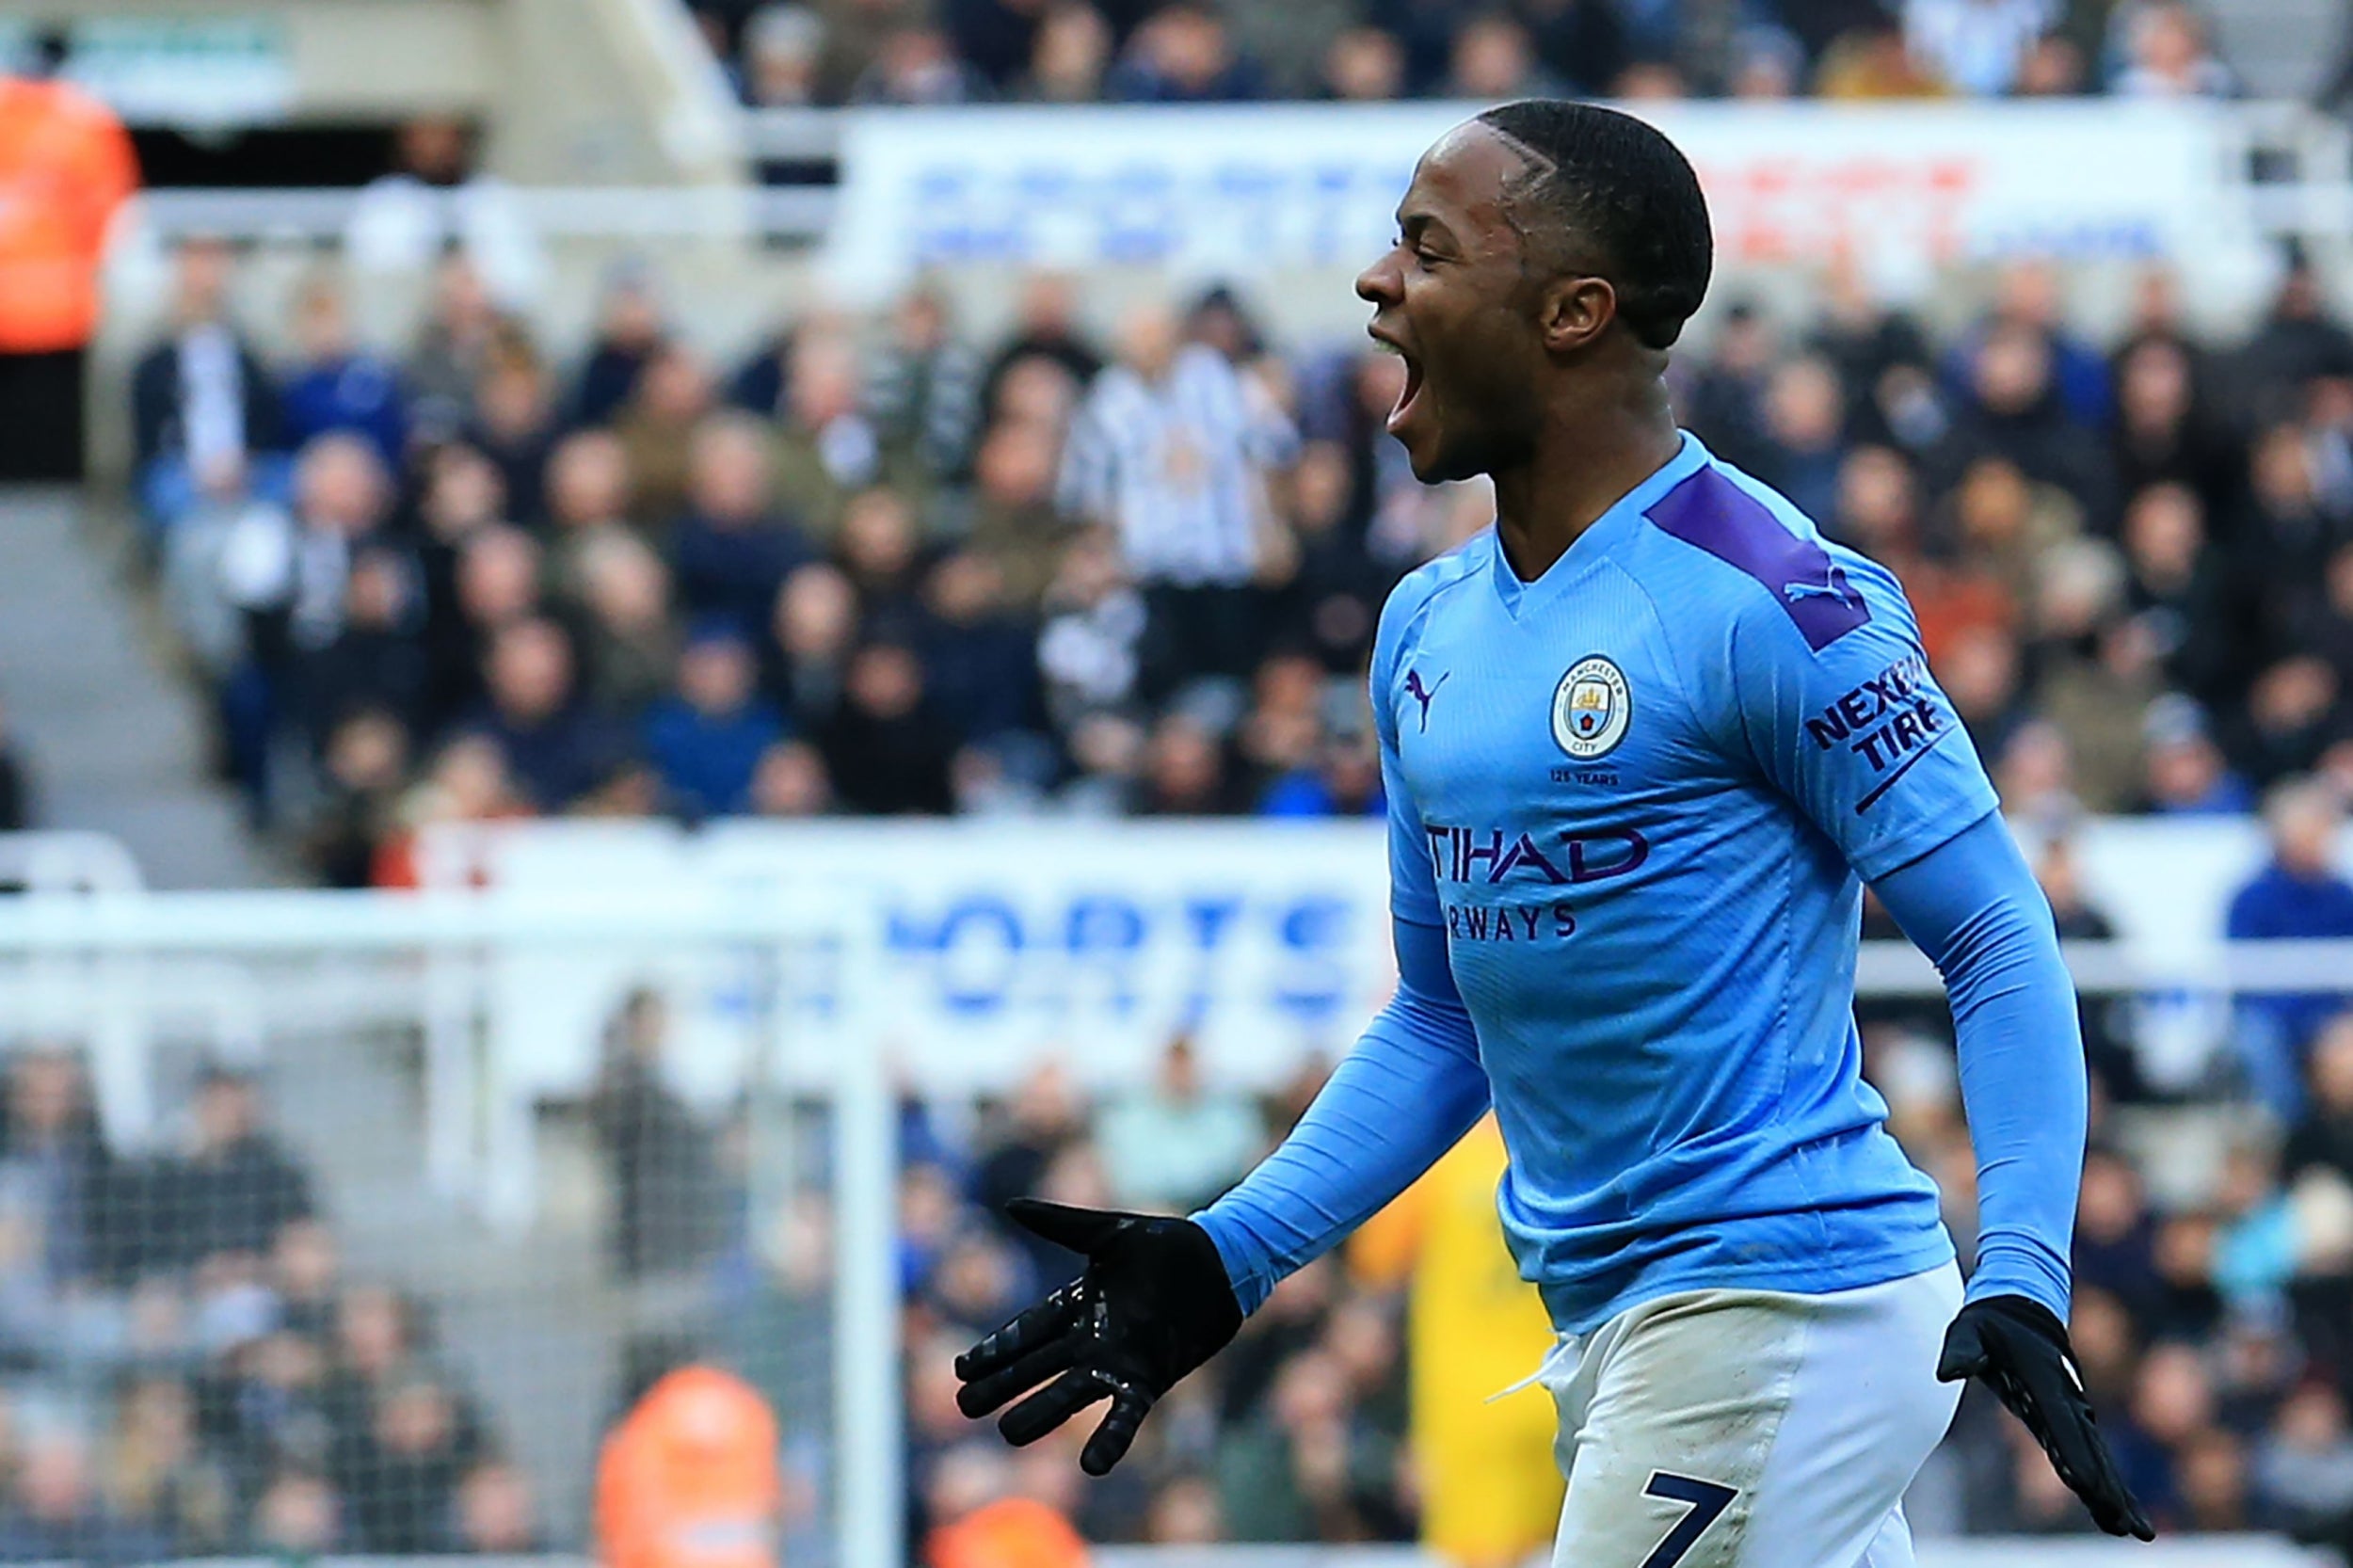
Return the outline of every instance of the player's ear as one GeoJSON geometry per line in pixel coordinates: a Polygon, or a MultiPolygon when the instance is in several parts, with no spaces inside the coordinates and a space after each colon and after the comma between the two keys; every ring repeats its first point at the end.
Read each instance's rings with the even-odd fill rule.
{"type": "Polygon", "coordinates": [[[1538,325],[1547,351],[1558,353],[1575,352],[1597,339],[1618,313],[1614,287],[1607,279],[1588,276],[1563,276],[1547,284],[1541,300],[1538,325]]]}

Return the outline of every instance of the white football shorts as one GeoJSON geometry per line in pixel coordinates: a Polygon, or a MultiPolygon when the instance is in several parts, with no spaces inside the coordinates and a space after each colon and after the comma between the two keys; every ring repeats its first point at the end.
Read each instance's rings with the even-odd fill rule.
{"type": "Polygon", "coordinates": [[[1815,1296],[1743,1289],[1678,1293],[1632,1307],[1584,1336],[1564,1336],[1536,1377],[1553,1395],[1561,1416],[1556,1454],[1568,1482],[1553,1568],[1911,1568],[1915,1560],[1900,1500],[1915,1474],[1946,1432],[1961,1390],[1933,1376],[1944,1335],[1962,1299],[1959,1271],[1951,1264],[1882,1285],[1815,1296]]]}

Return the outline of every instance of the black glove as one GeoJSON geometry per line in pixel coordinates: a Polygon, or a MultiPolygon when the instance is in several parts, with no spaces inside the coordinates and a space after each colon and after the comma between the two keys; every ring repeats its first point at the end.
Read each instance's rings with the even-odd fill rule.
{"type": "Polygon", "coordinates": [[[2080,1497],[2100,1528],[2109,1534],[2153,1541],[2154,1529],[2124,1483],[2095,1421],[2065,1328],[2046,1307],[2023,1296],[2003,1294],[1966,1304],[1946,1335],[1936,1374],[1941,1382],[1980,1377],[2037,1440],[2063,1482],[2080,1497]]]}
{"type": "Polygon", "coordinates": [[[1014,1199],[1004,1212],[1026,1229],[1088,1259],[1083,1274],[1013,1319],[956,1359],[959,1409],[976,1418],[1063,1374],[1001,1416],[999,1431],[1016,1447],[1031,1444],[1107,1396],[1112,1406],[1080,1453],[1084,1472],[1102,1477],[1124,1456],[1155,1400],[1234,1337],[1243,1319],[1218,1252],[1206,1231],[1189,1220],[1088,1209],[1028,1199],[1014,1199]]]}

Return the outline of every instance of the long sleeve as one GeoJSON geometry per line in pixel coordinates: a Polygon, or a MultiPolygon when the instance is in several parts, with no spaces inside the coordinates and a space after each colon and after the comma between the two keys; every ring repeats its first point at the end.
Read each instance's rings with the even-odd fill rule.
{"type": "Polygon", "coordinates": [[[1454,983],[1426,834],[1400,760],[1397,728],[1397,642],[1413,602],[1402,588],[1385,609],[1372,660],[1370,694],[1386,803],[1393,934],[1400,981],[1395,996],[1374,1018],[1285,1142],[1233,1190],[1195,1217],[1215,1241],[1243,1311],[1255,1311],[1279,1279],[1321,1254],[1401,1192],[1462,1137],[1488,1107],[1490,1091],[1473,1025],[1454,983]]]}
{"type": "Polygon", "coordinates": [[[2075,992],[2062,959],[2049,906],[2001,818],[1990,815],[1929,853],[1874,881],[1874,889],[1899,925],[1945,975],[1956,1031],[1961,1088],[1978,1176],[1979,1240],[1969,1297],[2023,1294],[2066,1319],[2071,1287],[2070,1247],[2086,1138],[2088,1089],[2075,992]]]}
{"type": "Polygon", "coordinates": [[[1471,1023],[1448,972],[1444,931],[1401,920],[1393,921],[1401,978],[1396,995],[1374,1018],[1285,1142],[1234,1189],[1193,1218],[1209,1231],[1244,1312],[1255,1311],[1280,1279],[1321,1254],[1401,1192],[1450,1148],[1488,1108],[1489,1090],[1471,1023]]]}

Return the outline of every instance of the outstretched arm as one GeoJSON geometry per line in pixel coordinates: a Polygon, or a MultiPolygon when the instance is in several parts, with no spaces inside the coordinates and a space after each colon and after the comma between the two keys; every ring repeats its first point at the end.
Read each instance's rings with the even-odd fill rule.
{"type": "Polygon", "coordinates": [[[2085,1143],[2087,1080],[2074,988],[2061,956],[2048,904],[2000,817],[1990,815],[1937,849],[1878,880],[1873,888],[1901,928],[1944,973],[1955,1024],[1962,1095],[1978,1173],[1979,1246],[1969,1299],[2006,1294],[2025,1296],[2064,1320],[2070,1303],[2070,1245],[2085,1143]]]}
{"type": "Polygon", "coordinates": [[[1988,816],[1929,853],[1880,877],[1873,886],[1900,926],[1944,972],[1955,1023],[1962,1093],[1978,1174],[1979,1241],[1966,1303],[1948,1333],[1937,1368],[1940,1379],[1982,1378],[2037,1438],[2060,1478],[2081,1496],[2098,1525],[2112,1534],[2152,1538],[2151,1525],[2125,1485],[2096,1424],[2065,1328],[2070,1298],[2070,1246],[2085,1140],[2088,1091],[2073,984],[2063,964],[2049,906],[1999,816],[1988,816]]]}
{"type": "Polygon", "coordinates": [[[1800,536],[1796,550],[1825,574],[1802,619],[1780,600],[1753,599],[1735,626],[1724,658],[1737,696],[1725,742],[1742,747],[1875,889],[1904,929],[1944,971],[1957,1029],[1962,1093],[1979,1173],[1978,1265],[1939,1359],[1940,1379],[1980,1378],[2025,1423],[2105,1530],[2146,1538],[2151,1530],[2102,1440],[2068,1341],[2069,1249],[2085,1137],[2087,1085],[2075,1001],[2046,902],[1997,814],[1995,795],[1953,710],[1929,671],[1909,604],[1885,568],[1800,536]]]}
{"type": "Polygon", "coordinates": [[[1489,1090],[1471,1024],[1449,972],[1444,931],[1399,918],[1392,922],[1401,980],[1396,994],[1371,1022],[1284,1143],[1239,1185],[1193,1218],[1211,1237],[1243,1312],[1255,1311],[1277,1281],[1324,1252],[1406,1188],[1461,1138],[1487,1109],[1489,1090]]]}
{"type": "Polygon", "coordinates": [[[1120,1460],[1158,1398],[1225,1346],[1281,1277],[1321,1254],[1406,1187],[1461,1137],[1486,1109],[1489,1092],[1471,1023],[1451,978],[1428,843],[1400,765],[1394,684],[1399,621],[1412,613],[1412,598],[1401,590],[1385,608],[1373,663],[1371,695],[1388,809],[1391,905],[1401,984],[1281,1146],[1224,1198],[1190,1220],[1079,1209],[1020,1199],[1007,1207],[1014,1221],[1085,1257],[1086,1271],[957,1358],[958,1405],[968,1417],[986,1415],[1018,1399],[998,1422],[1015,1445],[1033,1442],[1091,1404],[1109,1399],[1112,1408],[1081,1450],[1081,1468],[1099,1476],[1120,1460]]]}

